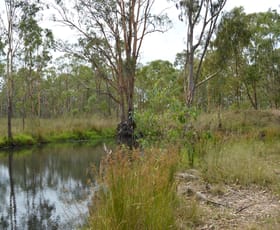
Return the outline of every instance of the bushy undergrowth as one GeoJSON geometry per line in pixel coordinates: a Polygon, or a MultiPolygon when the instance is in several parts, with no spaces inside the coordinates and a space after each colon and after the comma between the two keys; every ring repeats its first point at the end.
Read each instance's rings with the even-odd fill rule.
{"type": "MultiPolygon", "coordinates": [[[[177,107],[172,109],[171,108],[162,113],[157,113],[153,110],[149,110],[138,112],[135,115],[136,122],[137,126],[137,130],[143,133],[146,141],[154,143],[159,141],[162,142],[164,141],[168,143],[180,141],[183,135],[184,130],[186,126],[186,122],[185,117],[187,110],[183,107],[178,107],[174,106],[177,107]]],[[[199,112],[192,108],[188,110],[189,115],[190,114],[188,122],[193,121],[199,112]]]]}
{"type": "Polygon", "coordinates": [[[142,153],[138,151],[129,152],[128,150],[121,149],[113,153],[112,157],[103,162],[103,169],[99,177],[99,183],[101,187],[98,193],[94,198],[94,203],[90,213],[89,224],[88,229],[115,229],[128,229],[176,229],[175,222],[175,211],[177,204],[176,191],[174,181],[174,175],[179,158],[178,151],[174,148],[165,150],[155,149],[151,149],[142,153]]]}

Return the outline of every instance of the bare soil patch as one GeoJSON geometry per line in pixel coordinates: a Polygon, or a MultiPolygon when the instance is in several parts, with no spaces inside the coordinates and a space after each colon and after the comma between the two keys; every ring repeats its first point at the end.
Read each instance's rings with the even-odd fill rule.
{"type": "MultiPolygon", "coordinates": [[[[191,229],[205,230],[208,229],[228,229],[280,229],[280,198],[267,189],[252,185],[247,187],[243,187],[236,185],[226,185],[222,184],[216,185],[211,185],[204,182],[201,178],[199,171],[193,170],[182,173],[178,173],[176,177],[178,182],[177,190],[179,195],[187,201],[196,200],[198,204],[198,208],[202,210],[201,222],[191,229]]],[[[180,229],[190,229],[182,223],[180,223],[180,229]]]]}

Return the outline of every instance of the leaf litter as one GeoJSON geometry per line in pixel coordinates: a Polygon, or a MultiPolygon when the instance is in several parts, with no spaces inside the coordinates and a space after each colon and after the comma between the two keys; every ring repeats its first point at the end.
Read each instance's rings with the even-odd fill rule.
{"type": "Polygon", "coordinates": [[[213,230],[244,229],[280,229],[280,197],[273,193],[268,189],[254,185],[242,186],[236,184],[230,185],[221,184],[217,185],[211,185],[203,181],[200,175],[199,171],[192,169],[185,172],[176,174],[177,184],[177,191],[180,197],[181,197],[187,202],[195,199],[203,213],[201,220],[194,226],[188,226],[181,221],[179,229],[213,230]]]}

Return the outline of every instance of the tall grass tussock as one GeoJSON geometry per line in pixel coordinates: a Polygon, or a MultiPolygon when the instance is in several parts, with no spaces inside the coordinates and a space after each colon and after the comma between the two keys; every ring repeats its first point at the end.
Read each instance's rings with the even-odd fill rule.
{"type": "Polygon", "coordinates": [[[177,203],[176,192],[176,187],[174,181],[174,175],[179,159],[178,151],[174,148],[163,150],[153,148],[148,150],[143,154],[138,150],[131,151],[123,149],[120,149],[113,153],[112,157],[103,162],[105,168],[100,172],[98,181],[101,188],[98,193],[94,198],[93,206],[90,212],[88,229],[112,229],[116,230],[120,229],[125,230],[136,229],[176,229],[175,222],[175,211],[177,203]]]}

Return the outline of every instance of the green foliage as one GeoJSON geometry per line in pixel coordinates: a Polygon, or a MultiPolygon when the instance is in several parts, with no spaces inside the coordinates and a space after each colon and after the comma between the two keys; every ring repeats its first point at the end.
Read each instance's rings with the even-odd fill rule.
{"type": "Polygon", "coordinates": [[[157,116],[151,111],[146,111],[144,112],[140,112],[142,113],[135,112],[135,121],[137,125],[137,130],[138,130],[144,133],[142,134],[145,136],[153,137],[154,136],[160,136],[161,131],[160,126],[161,125],[159,120],[157,116]]]}
{"type": "Polygon", "coordinates": [[[76,128],[74,127],[73,129],[68,131],[64,131],[60,133],[55,133],[48,137],[45,137],[49,140],[53,142],[60,141],[74,141],[74,140],[79,141],[88,140],[86,141],[93,140],[105,140],[106,138],[110,138],[114,137],[115,133],[115,129],[113,128],[106,128],[103,130],[99,130],[99,128],[89,129],[80,128],[76,128]]]}
{"type": "Polygon", "coordinates": [[[238,55],[240,55],[240,50],[249,45],[251,33],[249,25],[247,22],[248,20],[244,11],[244,8],[240,7],[239,8],[235,8],[231,11],[226,13],[223,17],[221,22],[218,28],[217,38],[216,38],[214,43],[216,47],[218,47],[217,51],[219,55],[218,63],[223,64],[227,64],[230,57],[234,56],[237,58],[238,55]]]}
{"type": "Polygon", "coordinates": [[[115,127],[110,127],[112,128],[104,128],[100,130],[101,136],[104,138],[111,138],[115,136],[116,135],[116,131],[115,127]]]}
{"type": "Polygon", "coordinates": [[[174,141],[182,136],[182,126],[185,124],[186,108],[181,101],[180,95],[182,86],[179,83],[179,76],[178,71],[174,68],[172,64],[166,61],[157,60],[150,63],[146,66],[140,68],[137,75],[138,76],[136,84],[137,89],[135,97],[138,98],[135,111],[135,118],[137,126],[137,130],[142,132],[145,138],[140,141],[144,142],[149,142],[162,139],[167,139],[171,141],[174,141]]]}
{"type": "Polygon", "coordinates": [[[214,79],[201,89],[198,100],[208,105],[208,110],[215,105],[230,108],[248,108],[253,107],[254,109],[279,107],[279,82],[277,78],[279,67],[279,52],[278,45],[280,37],[279,26],[279,15],[276,10],[269,10],[265,12],[249,14],[245,13],[243,8],[236,8],[224,14],[218,29],[216,39],[212,42],[213,48],[211,53],[207,54],[206,61],[204,64],[203,72],[207,75],[213,73],[213,67],[218,70],[222,68],[222,72],[214,79]]]}
{"type": "Polygon", "coordinates": [[[36,141],[32,136],[25,134],[17,134],[19,135],[15,135],[13,138],[13,144],[17,146],[24,145],[33,145],[37,142],[36,141]]]}
{"type": "Polygon", "coordinates": [[[155,113],[162,113],[170,107],[177,98],[179,94],[180,90],[178,83],[178,73],[170,62],[166,61],[157,60],[152,62],[138,70],[137,77],[136,86],[137,88],[135,97],[139,99],[136,102],[139,109],[149,108],[151,110],[155,113]]]}
{"type": "Polygon", "coordinates": [[[21,133],[23,134],[18,134],[14,136],[12,141],[10,144],[6,136],[0,137],[0,148],[2,148],[7,147],[12,145],[15,146],[22,146],[33,145],[37,143],[36,139],[34,139],[32,135],[21,133]]]}
{"type": "Polygon", "coordinates": [[[46,67],[51,58],[49,52],[51,47],[52,49],[54,44],[54,39],[51,30],[41,28],[38,23],[37,16],[41,9],[38,3],[21,2],[21,7],[24,14],[22,14],[21,19],[19,23],[19,36],[23,41],[24,48],[23,49],[23,54],[22,54],[25,65],[30,70],[36,68],[38,72],[41,72],[43,67],[46,67]]]}
{"type": "Polygon", "coordinates": [[[0,148],[8,146],[7,145],[7,138],[5,137],[0,137],[0,148]]]}
{"type": "Polygon", "coordinates": [[[73,109],[71,112],[71,113],[73,117],[77,117],[79,114],[79,109],[75,108],[77,109],[73,109]]]}

